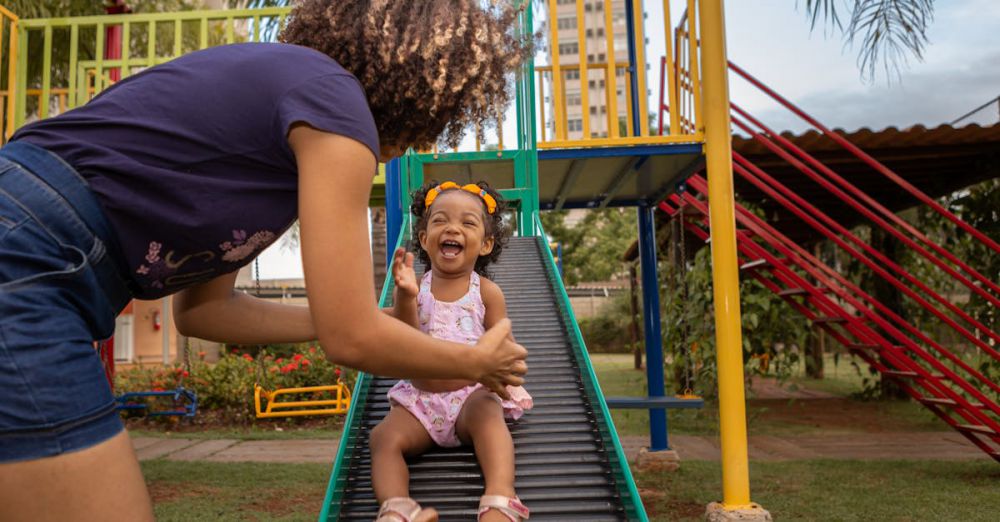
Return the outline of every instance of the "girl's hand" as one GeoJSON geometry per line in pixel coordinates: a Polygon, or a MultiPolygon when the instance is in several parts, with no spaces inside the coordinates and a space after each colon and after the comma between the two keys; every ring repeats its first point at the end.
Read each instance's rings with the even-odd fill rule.
{"type": "Polygon", "coordinates": [[[527,372],[527,366],[525,360],[527,353],[526,349],[512,340],[511,335],[511,321],[505,318],[500,321],[481,336],[476,346],[476,352],[483,355],[481,362],[479,375],[476,380],[504,399],[510,399],[509,394],[506,389],[507,385],[517,386],[524,383],[523,375],[527,372]]]}
{"type": "Polygon", "coordinates": [[[413,266],[414,262],[414,257],[413,253],[406,252],[404,248],[400,247],[395,252],[392,267],[392,273],[397,291],[397,297],[402,298],[411,299],[416,297],[419,291],[415,273],[413,266]]]}

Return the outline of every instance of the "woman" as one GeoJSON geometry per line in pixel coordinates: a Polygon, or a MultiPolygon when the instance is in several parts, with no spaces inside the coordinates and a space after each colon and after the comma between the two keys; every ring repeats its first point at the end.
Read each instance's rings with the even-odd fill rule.
{"type": "Polygon", "coordinates": [[[508,339],[509,320],[486,332],[475,350],[433,339],[378,310],[371,289],[371,261],[367,247],[366,207],[377,162],[393,159],[407,148],[457,142],[463,129],[486,122],[510,100],[505,76],[530,54],[530,42],[513,36],[517,13],[509,8],[482,8],[477,0],[370,1],[303,0],[294,10],[279,44],[237,44],[192,53],[123,80],[81,108],[22,128],[0,152],[0,385],[9,399],[0,402],[0,520],[151,520],[152,508],[135,455],[120,422],[91,341],[112,335],[115,316],[131,298],[153,299],[174,293],[175,322],[183,334],[213,340],[250,344],[320,340],[332,361],[376,374],[409,378],[468,379],[506,396],[505,387],[523,382],[525,349],[508,339]],[[282,233],[299,217],[304,267],[310,297],[308,308],[269,303],[233,290],[236,273],[282,233]]]}

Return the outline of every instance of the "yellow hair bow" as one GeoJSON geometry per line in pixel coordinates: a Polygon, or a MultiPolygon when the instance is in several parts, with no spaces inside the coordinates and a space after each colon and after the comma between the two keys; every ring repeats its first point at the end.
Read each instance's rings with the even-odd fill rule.
{"type": "Polygon", "coordinates": [[[446,181],[429,190],[425,198],[425,208],[429,208],[440,193],[446,190],[457,189],[463,190],[480,197],[484,202],[487,208],[488,213],[492,215],[496,209],[497,203],[494,197],[490,195],[487,191],[475,184],[468,184],[461,186],[452,181],[446,181]]]}

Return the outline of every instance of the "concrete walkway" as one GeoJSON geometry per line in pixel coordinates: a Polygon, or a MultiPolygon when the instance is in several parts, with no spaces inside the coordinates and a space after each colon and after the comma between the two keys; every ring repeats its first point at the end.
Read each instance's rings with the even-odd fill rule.
{"type": "MultiPolygon", "coordinates": [[[[750,436],[750,456],[752,460],[773,461],[808,459],[857,459],[861,460],[884,459],[974,460],[990,458],[956,432],[913,432],[907,433],[875,433],[838,435],[750,436]]],[[[230,439],[199,439],[135,437],[133,443],[140,461],[161,458],[179,461],[300,463],[332,463],[337,451],[338,440],[324,439],[245,441],[230,439]]],[[[719,446],[717,438],[705,436],[673,435],[669,441],[682,460],[719,460],[719,446]]],[[[621,439],[628,459],[634,460],[640,449],[649,444],[646,437],[627,436],[621,439]]]]}

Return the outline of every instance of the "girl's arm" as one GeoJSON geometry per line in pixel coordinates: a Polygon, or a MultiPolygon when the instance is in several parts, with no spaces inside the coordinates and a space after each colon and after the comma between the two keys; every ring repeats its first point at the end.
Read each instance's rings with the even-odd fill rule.
{"type": "MultiPolygon", "coordinates": [[[[488,329],[494,326],[507,317],[505,298],[500,287],[490,280],[480,277],[481,284],[480,291],[485,308],[484,321],[484,326],[488,329]]],[[[514,340],[512,332],[508,339],[514,340]]]]}
{"type": "Polygon", "coordinates": [[[394,305],[389,314],[419,330],[418,308],[417,297],[419,289],[413,266],[414,258],[413,254],[407,252],[402,248],[398,248],[394,254],[392,270],[395,285],[394,292],[394,305]]]}
{"type": "Polygon", "coordinates": [[[324,132],[299,124],[289,132],[289,143],[296,156],[299,173],[299,212],[305,274],[310,293],[310,309],[317,335],[330,360],[371,373],[393,377],[463,379],[475,380],[506,397],[504,384],[522,384],[526,369],[524,348],[509,340],[509,321],[502,321],[480,339],[478,350],[468,350],[467,346],[433,339],[394,318],[379,312],[370,285],[373,275],[368,243],[366,215],[372,179],[376,170],[375,158],[363,144],[346,137],[324,132]]]}

